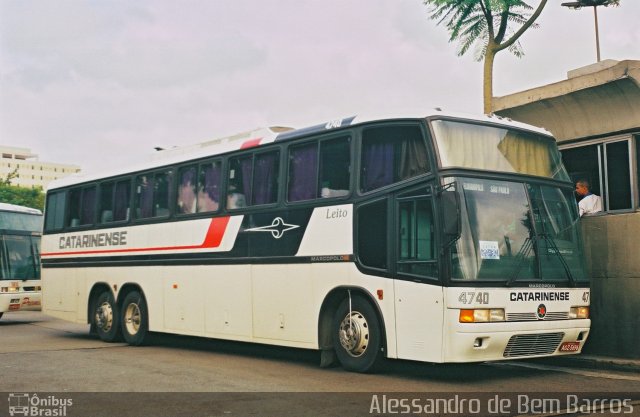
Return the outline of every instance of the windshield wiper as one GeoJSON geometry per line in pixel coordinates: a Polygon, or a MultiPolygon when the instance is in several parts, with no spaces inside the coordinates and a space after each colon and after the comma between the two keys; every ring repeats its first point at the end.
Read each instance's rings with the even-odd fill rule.
{"type": "MultiPolygon", "coordinates": [[[[533,239],[542,239],[548,244],[547,251],[552,250],[558,257],[569,280],[571,286],[575,288],[576,281],[567,262],[554,240],[546,233],[539,233],[533,239]]],[[[513,276],[506,282],[506,286],[510,286],[517,280],[518,276],[524,265],[527,258],[533,247],[533,240],[529,237],[527,237],[524,243],[517,254],[516,253],[517,266],[513,276]]]]}
{"type": "Polygon", "coordinates": [[[516,281],[519,274],[522,269],[525,262],[527,258],[533,247],[533,242],[530,237],[527,237],[523,245],[522,245],[515,258],[517,262],[517,267],[515,271],[513,276],[506,282],[506,286],[510,286],[516,281]]]}
{"type": "MultiPolygon", "coordinates": [[[[569,266],[557,245],[554,239],[545,232],[538,235],[544,239],[548,246],[550,246],[552,251],[557,254],[560,261],[564,269],[569,280],[570,285],[575,288],[576,282],[571,271],[569,266]]],[[[547,252],[549,252],[549,247],[547,247],[547,252]]]]}

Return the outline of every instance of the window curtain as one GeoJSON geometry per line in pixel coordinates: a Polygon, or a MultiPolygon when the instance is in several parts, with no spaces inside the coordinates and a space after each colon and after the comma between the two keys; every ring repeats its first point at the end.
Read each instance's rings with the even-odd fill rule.
{"type": "Polygon", "coordinates": [[[289,201],[299,201],[312,199],[317,197],[317,189],[318,185],[317,174],[317,167],[318,163],[317,152],[317,146],[313,144],[307,146],[296,148],[291,151],[289,174],[289,184],[288,197],[289,201]]]}
{"type": "Polygon", "coordinates": [[[252,171],[252,158],[248,158],[240,161],[240,170],[242,174],[242,189],[237,191],[241,194],[244,194],[247,204],[249,205],[254,204],[250,200],[251,193],[252,171]]]}
{"type": "Polygon", "coordinates": [[[538,139],[528,135],[511,132],[507,132],[497,146],[503,156],[513,171],[526,174],[549,177],[554,176],[551,171],[552,163],[549,153],[549,147],[538,139]]]}
{"type": "Polygon", "coordinates": [[[96,191],[95,187],[84,189],[82,195],[82,208],[80,216],[80,225],[92,224],[94,222],[95,214],[96,191]]]}
{"type": "Polygon", "coordinates": [[[364,143],[362,177],[362,191],[369,191],[392,183],[394,171],[393,156],[393,144],[379,140],[369,140],[364,143]]]}
{"type": "Polygon", "coordinates": [[[196,167],[189,167],[180,171],[180,181],[178,189],[178,199],[177,203],[179,212],[182,214],[186,214],[195,213],[196,207],[196,167]]]}
{"type": "Polygon", "coordinates": [[[252,204],[266,204],[274,202],[277,196],[278,164],[278,153],[274,152],[257,156],[254,171],[254,183],[252,193],[252,204]]]}
{"type": "Polygon", "coordinates": [[[418,136],[410,136],[401,141],[400,164],[399,171],[401,180],[411,178],[425,173],[429,171],[426,148],[419,130],[417,130],[418,136]]]}
{"type": "Polygon", "coordinates": [[[169,214],[168,208],[169,206],[169,177],[167,173],[155,174],[154,205],[153,216],[165,216],[169,214]]]}
{"type": "Polygon", "coordinates": [[[535,135],[478,125],[438,121],[433,123],[435,134],[439,149],[440,159],[443,166],[453,166],[518,173],[549,177],[557,176],[562,174],[553,171],[562,166],[552,158],[550,144],[535,135]]]}
{"type": "Polygon", "coordinates": [[[203,166],[201,172],[201,181],[199,186],[198,199],[198,211],[200,212],[217,210],[219,206],[220,195],[219,184],[220,184],[221,170],[219,163],[214,163],[203,166]]]}
{"type": "Polygon", "coordinates": [[[153,204],[154,182],[155,182],[153,177],[144,176],[139,178],[138,183],[139,190],[138,203],[139,214],[141,218],[147,218],[153,216],[153,204]]]}
{"type": "Polygon", "coordinates": [[[129,216],[130,192],[130,183],[131,182],[127,181],[116,183],[115,198],[114,207],[113,220],[116,221],[128,220],[129,216]]]}

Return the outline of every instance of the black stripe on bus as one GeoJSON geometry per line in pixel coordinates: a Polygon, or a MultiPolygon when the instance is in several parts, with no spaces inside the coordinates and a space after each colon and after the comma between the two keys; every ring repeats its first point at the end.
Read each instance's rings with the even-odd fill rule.
{"type": "Polygon", "coordinates": [[[236,258],[225,256],[216,256],[197,254],[177,254],[175,255],[150,255],[106,257],[91,257],[56,259],[47,259],[42,261],[42,268],[71,268],[108,267],[158,266],[212,265],[233,265],[280,264],[325,263],[354,262],[355,258],[353,255],[330,255],[308,256],[285,256],[263,257],[248,257],[236,258]]]}

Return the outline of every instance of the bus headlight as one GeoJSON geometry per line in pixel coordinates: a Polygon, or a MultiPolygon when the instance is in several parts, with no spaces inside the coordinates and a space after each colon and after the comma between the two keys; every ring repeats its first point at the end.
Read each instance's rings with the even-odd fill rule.
{"type": "Polygon", "coordinates": [[[589,308],[588,306],[584,306],[582,307],[572,307],[570,308],[569,317],[571,319],[588,319],[589,317],[589,308]]]}
{"type": "Polygon", "coordinates": [[[461,309],[459,316],[459,323],[470,323],[493,322],[501,322],[505,321],[505,316],[504,309],[461,309]]]}

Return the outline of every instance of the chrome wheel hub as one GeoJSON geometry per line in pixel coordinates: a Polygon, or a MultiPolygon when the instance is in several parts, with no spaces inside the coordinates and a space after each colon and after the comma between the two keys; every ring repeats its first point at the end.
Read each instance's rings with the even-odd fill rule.
{"type": "Polygon", "coordinates": [[[113,323],[113,310],[111,304],[107,302],[103,302],[96,310],[95,317],[96,326],[105,332],[109,332],[112,327],[113,323]]]}
{"type": "Polygon", "coordinates": [[[127,307],[125,311],[124,318],[124,322],[127,332],[131,335],[137,334],[140,328],[141,320],[141,315],[139,306],[135,303],[130,303],[127,307]]]}
{"type": "Polygon", "coordinates": [[[360,313],[356,311],[352,311],[346,315],[340,325],[339,332],[339,338],[341,346],[346,350],[349,355],[356,357],[363,355],[367,348],[369,343],[369,327],[365,317],[360,313]]]}

